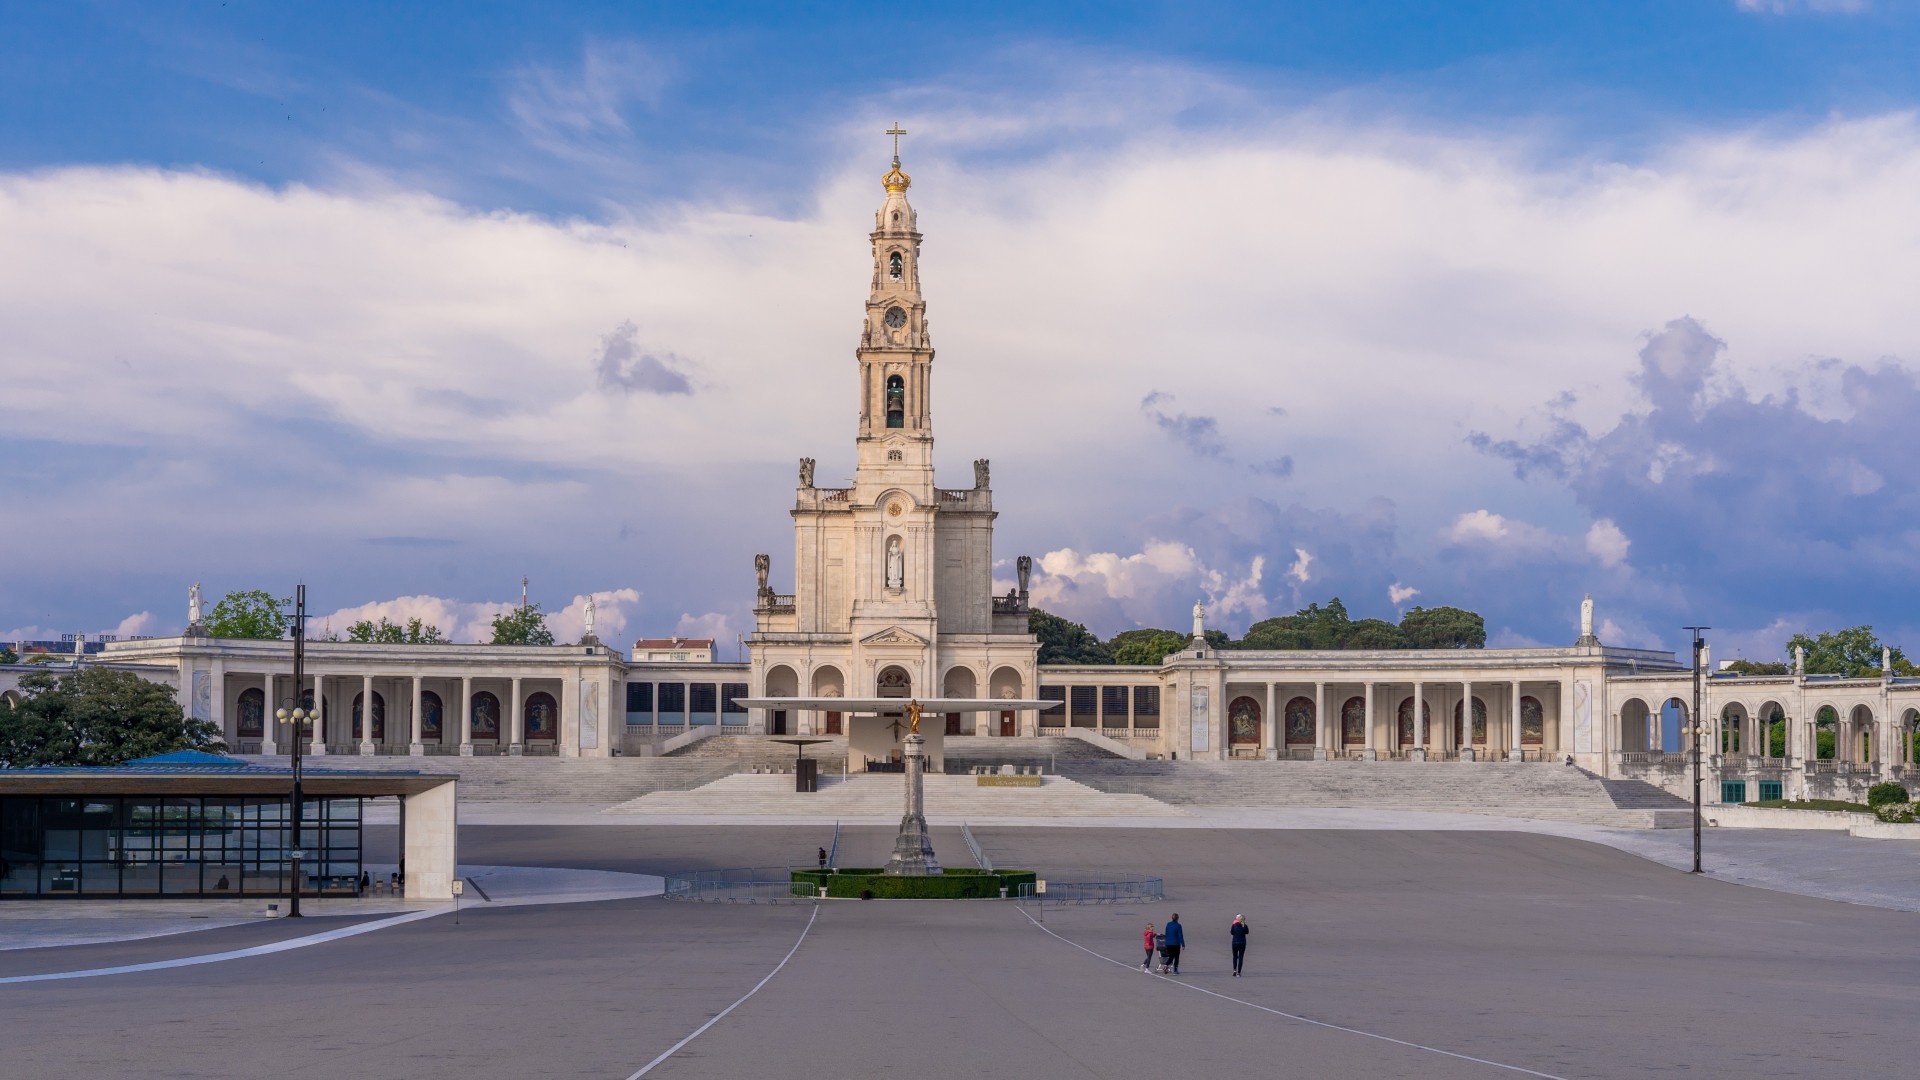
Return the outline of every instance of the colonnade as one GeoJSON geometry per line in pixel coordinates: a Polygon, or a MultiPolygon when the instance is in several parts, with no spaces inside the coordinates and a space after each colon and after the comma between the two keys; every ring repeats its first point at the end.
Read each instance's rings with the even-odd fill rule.
{"type": "Polygon", "coordinates": [[[1271,680],[1251,684],[1230,678],[1225,682],[1224,751],[1237,749],[1232,742],[1233,706],[1240,698],[1256,696],[1263,709],[1259,747],[1268,758],[1308,750],[1316,760],[1349,756],[1367,760],[1404,755],[1417,760],[1438,756],[1473,761],[1481,754],[1520,761],[1529,750],[1540,753],[1560,750],[1559,719],[1571,697],[1570,685],[1564,681],[1504,680],[1365,681],[1317,680],[1312,683],[1271,680]],[[1288,727],[1286,712],[1293,699],[1307,697],[1310,686],[1314,720],[1313,742],[1304,744],[1288,727]],[[1528,740],[1522,705],[1529,699],[1540,703],[1541,727],[1538,741],[1528,740]],[[1347,738],[1346,707],[1358,699],[1361,738],[1347,738]],[[1403,699],[1411,699],[1411,743],[1402,743],[1399,707],[1403,699]],[[1461,702],[1483,704],[1481,730],[1475,731],[1474,710],[1461,702]],[[1460,711],[1458,733],[1453,724],[1455,709],[1460,711]],[[1497,710],[1486,705],[1490,698],[1503,707],[1497,710]]]}

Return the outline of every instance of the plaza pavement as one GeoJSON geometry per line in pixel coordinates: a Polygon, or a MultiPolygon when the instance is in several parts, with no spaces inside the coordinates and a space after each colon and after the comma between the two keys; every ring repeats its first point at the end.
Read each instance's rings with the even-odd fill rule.
{"type": "MultiPolygon", "coordinates": [[[[459,924],[438,917],[276,955],[164,971],[0,987],[9,1072],[38,1077],[629,1077],[732,1004],[738,1007],[647,1075],[651,1077],[1274,1077],[1558,1076],[1830,1077],[1910,1075],[1920,1038],[1907,1017],[1920,960],[1911,914],[1698,878],[1602,844],[1501,829],[1334,828],[1312,827],[1045,828],[983,823],[973,830],[998,865],[1161,873],[1169,903],[1041,910],[1032,922],[1019,904],[918,902],[766,906],[677,904],[654,898],[513,907],[469,904],[459,924]],[[1192,944],[1178,982],[1133,971],[1141,926],[1179,910],[1192,944]],[[1255,928],[1245,979],[1228,978],[1225,926],[1241,912],[1255,928]]],[[[549,867],[629,873],[798,862],[831,837],[831,825],[481,824],[463,813],[462,857],[475,865],[549,867]]],[[[288,925],[279,921],[134,942],[0,953],[0,975],[30,960],[106,966],[141,956],[221,949],[288,925]]],[[[892,828],[876,824],[842,827],[842,861],[878,861],[892,828]]],[[[933,835],[949,863],[966,858],[955,826],[933,835]]]]}

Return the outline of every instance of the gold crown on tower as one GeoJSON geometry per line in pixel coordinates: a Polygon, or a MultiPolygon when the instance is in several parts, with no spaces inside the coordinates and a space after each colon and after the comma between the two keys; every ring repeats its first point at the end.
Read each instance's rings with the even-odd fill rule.
{"type": "Polygon", "coordinates": [[[893,160],[891,169],[883,178],[883,183],[888,193],[897,193],[906,191],[911,183],[911,177],[902,171],[898,157],[893,160]]]}

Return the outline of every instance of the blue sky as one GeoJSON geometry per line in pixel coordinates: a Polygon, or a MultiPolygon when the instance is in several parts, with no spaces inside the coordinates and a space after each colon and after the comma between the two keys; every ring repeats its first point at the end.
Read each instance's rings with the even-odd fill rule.
{"type": "Polygon", "coordinates": [[[752,552],[791,574],[786,506],[795,456],[820,456],[827,477],[850,461],[851,350],[886,122],[905,121],[940,357],[941,467],[994,457],[1002,555],[1040,557],[1044,602],[1105,632],[1177,623],[1195,595],[1209,596],[1229,628],[1336,594],[1371,616],[1426,602],[1475,607],[1504,642],[1569,640],[1580,593],[1593,591],[1615,642],[1673,646],[1696,618],[1721,626],[1721,654],[1772,655],[1790,631],[1871,621],[1913,648],[1920,548],[1900,459],[1920,334],[1908,297],[1918,251],[1920,7],[1886,0],[973,6],[266,4],[13,4],[0,15],[0,311],[8,535],[0,565],[0,634],[175,630],[188,581],[219,592],[306,578],[319,607],[340,615],[425,613],[465,632],[531,576],[536,597],[569,620],[592,592],[620,633],[745,632],[752,552]]]}

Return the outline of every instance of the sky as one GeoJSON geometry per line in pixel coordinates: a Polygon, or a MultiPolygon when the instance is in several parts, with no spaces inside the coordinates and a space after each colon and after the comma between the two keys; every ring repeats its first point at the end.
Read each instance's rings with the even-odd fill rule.
{"type": "Polygon", "coordinates": [[[1718,658],[1777,659],[1789,635],[1871,622],[1893,643],[1920,648],[1920,496],[1908,478],[1920,382],[1920,0],[1738,0],[970,5],[12,3],[0,17],[0,639],[178,632],[194,581],[210,595],[303,582],[322,625],[418,616],[470,641],[527,586],[567,641],[593,596],[601,637],[717,636],[724,657],[752,627],[753,553],[771,553],[775,588],[791,588],[794,462],[816,456],[824,486],[852,470],[856,341],[870,268],[867,235],[897,120],[925,243],[922,274],[935,341],[936,462],[948,484],[966,486],[973,458],[993,459],[1002,590],[1020,553],[1036,557],[1035,602],[1101,632],[1184,624],[1196,598],[1227,631],[1338,595],[1357,618],[1449,603],[1482,613],[1494,645],[1570,644],[1588,592],[1608,644],[1674,649],[1703,622],[1718,658]]]}

